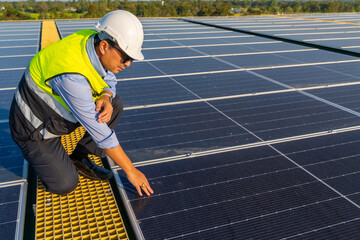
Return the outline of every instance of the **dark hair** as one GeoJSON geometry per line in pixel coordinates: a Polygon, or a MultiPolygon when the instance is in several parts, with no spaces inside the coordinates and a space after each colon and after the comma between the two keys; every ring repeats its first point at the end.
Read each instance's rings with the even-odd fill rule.
{"type": "MultiPolygon", "coordinates": [[[[94,45],[95,47],[99,46],[99,45],[102,40],[101,41],[98,34],[96,34],[94,38],[94,45]]],[[[109,39],[102,39],[104,40],[112,47],[113,47],[117,44],[109,39]]]]}
{"type": "Polygon", "coordinates": [[[99,45],[101,41],[97,33],[94,38],[94,45],[95,47],[99,46],[99,45]]]}

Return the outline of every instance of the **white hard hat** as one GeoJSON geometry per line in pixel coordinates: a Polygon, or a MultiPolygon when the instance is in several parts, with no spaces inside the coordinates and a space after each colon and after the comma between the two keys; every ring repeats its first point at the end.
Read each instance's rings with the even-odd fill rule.
{"type": "Polygon", "coordinates": [[[143,28],[141,23],[136,16],[129,12],[122,10],[117,10],[111,12],[107,14],[100,20],[95,24],[96,29],[100,32],[105,32],[112,37],[114,42],[116,42],[123,51],[129,56],[134,59],[141,60],[145,59],[141,52],[141,48],[143,43],[144,35],[143,28]]]}

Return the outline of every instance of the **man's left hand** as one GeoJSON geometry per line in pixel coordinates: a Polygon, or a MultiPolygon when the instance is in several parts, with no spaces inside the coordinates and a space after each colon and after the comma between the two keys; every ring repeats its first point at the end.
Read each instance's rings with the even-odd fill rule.
{"type": "Polygon", "coordinates": [[[113,107],[111,103],[110,97],[106,95],[102,95],[96,102],[96,111],[100,112],[99,116],[98,117],[98,122],[101,123],[106,123],[110,121],[112,115],[113,109],[113,107]]]}

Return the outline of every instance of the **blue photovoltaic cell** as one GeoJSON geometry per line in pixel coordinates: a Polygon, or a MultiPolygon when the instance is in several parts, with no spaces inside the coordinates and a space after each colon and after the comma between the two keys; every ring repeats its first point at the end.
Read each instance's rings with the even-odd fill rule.
{"type": "Polygon", "coordinates": [[[324,65],[312,66],[305,66],[286,68],[269,69],[259,70],[255,70],[253,71],[269,78],[280,82],[296,88],[311,87],[320,85],[324,85],[337,84],[351,82],[359,82],[360,78],[352,75],[350,71],[345,71],[341,72],[332,70],[330,70],[332,66],[336,67],[337,64],[332,64],[324,68],[324,65]]]}
{"type": "Polygon", "coordinates": [[[280,54],[258,54],[254,55],[245,55],[217,57],[219,58],[237,66],[242,68],[261,67],[277,66],[280,65],[298,64],[299,62],[293,59],[286,58],[284,57],[280,54]]]}
{"type": "Polygon", "coordinates": [[[240,124],[264,140],[276,139],[316,132],[327,131],[333,129],[360,125],[360,121],[359,117],[311,98],[294,92],[282,93],[233,99],[214,101],[211,102],[215,107],[240,124]]]}
{"type": "Polygon", "coordinates": [[[3,56],[23,55],[27,55],[31,54],[35,55],[38,49],[38,47],[32,46],[28,47],[20,47],[22,48],[14,47],[4,48],[0,48],[0,57],[3,56]]]}
{"type": "Polygon", "coordinates": [[[14,226],[13,222],[16,222],[17,218],[18,208],[19,202],[17,201],[18,202],[13,202],[0,205],[0,226],[3,225],[8,226],[7,232],[2,233],[2,237],[5,237],[2,239],[11,239],[11,236],[13,240],[14,238],[16,228],[13,228],[14,226]]]}
{"type": "Polygon", "coordinates": [[[243,129],[205,103],[190,103],[192,104],[173,105],[147,109],[128,110],[123,113],[116,128],[116,133],[121,145],[125,150],[133,162],[137,162],[147,160],[209,150],[219,148],[244,144],[259,141],[243,129]]]}
{"type": "Polygon", "coordinates": [[[337,61],[346,60],[356,60],[357,58],[355,57],[318,50],[313,51],[293,52],[276,53],[270,54],[248,55],[218,57],[236,65],[243,67],[263,67],[281,65],[297,64],[301,63],[318,62],[337,61]]]}
{"type": "Polygon", "coordinates": [[[11,137],[9,127],[9,123],[8,122],[4,123],[0,123],[0,130],[1,134],[0,139],[0,182],[4,182],[22,179],[23,171],[24,159],[20,150],[11,137]]]}
{"type": "Polygon", "coordinates": [[[316,96],[318,96],[332,102],[355,111],[360,112],[360,101],[359,97],[360,85],[349,85],[351,86],[346,86],[330,88],[320,89],[314,90],[310,90],[306,91],[316,96]]]}
{"type": "Polygon", "coordinates": [[[130,106],[144,105],[173,102],[188,100],[197,99],[197,97],[178,84],[170,78],[151,79],[128,81],[121,81],[116,85],[117,91],[117,95],[121,97],[122,100],[125,107],[130,106]]]}
{"type": "Polygon", "coordinates": [[[208,98],[215,97],[228,96],[242,94],[251,94],[261,92],[280,90],[285,88],[280,86],[248,73],[249,72],[242,71],[240,72],[217,73],[211,74],[193,75],[188,76],[174,77],[172,78],[174,79],[187,88],[202,98],[208,98]]]}
{"type": "Polygon", "coordinates": [[[143,52],[145,52],[144,50],[147,50],[147,48],[153,48],[166,47],[177,46],[180,44],[175,43],[172,41],[167,40],[151,41],[146,41],[146,40],[143,42],[143,52]]]}
{"type": "Polygon", "coordinates": [[[278,41],[280,42],[273,43],[259,44],[255,44],[245,45],[245,47],[252,49],[254,49],[260,51],[265,51],[263,52],[270,51],[283,51],[294,50],[307,49],[311,49],[309,48],[304,46],[282,42],[278,41]]]}
{"type": "Polygon", "coordinates": [[[188,32],[190,35],[193,31],[193,33],[197,33],[213,31],[221,31],[216,28],[204,27],[202,27],[198,25],[193,25],[192,27],[186,28],[176,29],[176,28],[152,29],[145,29],[144,32],[145,34],[150,33],[158,34],[169,33],[188,32]]]}
{"type": "Polygon", "coordinates": [[[146,50],[146,49],[142,51],[146,60],[156,59],[169,58],[175,58],[188,57],[195,56],[199,56],[203,55],[191,49],[184,47],[179,47],[181,48],[176,48],[158,49],[154,49],[146,50]]]}
{"type": "MultiPolygon", "coordinates": [[[[16,88],[23,74],[25,69],[23,70],[12,70],[0,71],[0,80],[1,78],[0,85],[0,89],[5,88],[16,88]]],[[[4,93],[3,91],[2,94],[4,93]]]]}
{"type": "Polygon", "coordinates": [[[162,40],[167,39],[167,38],[160,35],[146,34],[145,36],[144,34],[144,39],[147,40],[157,40],[161,39],[162,40]]]}
{"type": "MultiPolygon", "coordinates": [[[[188,34],[190,33],[180,34],[159,34],[155,36],[159,36],[157,38],[167,39],[168,37],[169,39],[176,38],[186,38],[193,37],[191,38],[200,37],[204,37],[202,38],[217,36],[220,34],[223,36],[236,36],[237,34],[238,33],[230,32],[216,32],[210,31],[212,32],[204,33],[194,33],[188,34]]],[[[148,36],[154,36],[152,35],[145,35],[145,39],[152,39],[147,37],[148,36]]],[[[154,39],[155,39],[155,37],[151,38],[154,39]]]]}
{"type": "Polygon", "coordinates": [[[296,50],[303,49],[307,49],[309,48],[302,47],[292,44],[285,44],[281,42],[277,43],[255,44],[236,45],[220,46],[198,47],[194,47],[194,49],[196,49],[211,55],[216,54],[226,54],[247,53],[259,52],[280,51],[296,50]]]}
{"type": "Polygon", "coordinates": [[[338,72],[343,73],[346,75],[351,75],[359,78],[360,80],[360,73],[359,62],[349,62],[347,63],[328,64],[321,65],[323,66],[320,67],[328,69],[334,72],[338,72]]]}
{"type": "Polygon", "coordinates": [[[227,46],[211,46],[205,47],[207,46],[201,47],[193,47],[193,49],[200,51],[207,54],[208,55],[215,55],[228,54],[249,53],[260,52],[257,50],[250,47],[254,45],[229,45],[227,46]]]}
{"type": "Polygon", "coordinates": [[[22,37],[20,38],[14,39],[10,41],[0,41],[0,47],[6,47],[6,48],[10,47],[14,47],[22,49],[25,45],[25,48],[28,48],[28,46],[38,48],[39,41],[37,37],[32,37],[28,38],[26,37],[22,37]]]}
{"type": "MultiPolygon", "coordinates": [[[[24,33],[26,34],[16,34],[0,35],[0,42],[4,41],[5,40],[9,40],[26,39],[34,39],[39,37],[39,34],[30,34],[24,33]]],[[[18,44],[19,43],[15,44],[18,45],[18,44]]]]}
{"type": "Polygon", "coordinates": [[[27,66],[30,62],[33,56],[23,56],[21,57],[16,57],[4,58],[0,58],[0,64],[1,68],[0,69],[15,68],[23,67],[27,67],[27,66]]]}
{"type": "Polygon", "coordinates": [[[11,221],[13,222],[3,223],[5,224],[0,224],[0,233],[2,233],[2,235],[0,237],[1,240],[11,240],[15,239],[16,229],[16,221],[11,221]]]}
{"type": "Polygon", "coordinates": [[[11,103],[15,92],[15,89],[10,89],[12,90],[7,90],[1,91],[0,98],[0,118],[1,120],[6,119],[8,119],[10,108],[11,103]]]}
{"type": "Polygon", "coordinates": [[[8,240],[15,239],[15,235],[17,222],[17,214],[19,202],[20,193],[21,185],[17,185],[13,186],[5,187],[0,187],[0,232],[1,234],[0,239],[8,240]]]}
{"type": "Polygon", "coordinates": [[[235,69],[235,67],[229,65],[212,58],[194,58],[192,59],[183,59],[175,60],[159,61],[155,61],[151,62],[151,64],[163,71],[166,74],[173,74],[190,73],[194,73],[208,71],[213,71],[226,70],[235,69]]]}
{"type": "MultiPolygon", "coordinates": [[[[187,38],[181,39],[177,39],[173,40],[180,44],[187,46],[198,45],[221,44],[228,43],[247,43],[256,42],[260,40],[254,37],[254,36],[239,34],[234,33],[234,35],[232,36],[223,36],[220,34],[217,36],[210,37],[208,38],[198,38],[197,40],[195,36],[194,38],[196,39],[190,39],[192,38],[190,35],[188,40],[187,38]]],[[[266,41],[270,41],[268,40],[263,40],[266,41]]]]}
{"type": "Polygon", "coordinates": [[[0,187],[0,205],[11,202],[15,202],[20,200],[19,199],[21,185],[16,185],[14,186],[4,187],[0,187]]]}
{"type": "Polygon", "coordinates": [[[126,68],[122,71],[116,74],[117,79],[133,78],[137,78],[153,76],[159,76],[164,75],[164,74],[153,66],[152,67],[152,63],[139,61],[134,61],[131,65],[131,67],[126,68]]]}

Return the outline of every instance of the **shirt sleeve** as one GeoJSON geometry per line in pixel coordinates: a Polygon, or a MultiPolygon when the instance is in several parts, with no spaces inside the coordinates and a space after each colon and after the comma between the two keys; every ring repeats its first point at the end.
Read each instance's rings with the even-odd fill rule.
{"type": "Polygon", "coordinates": [[[104,88],[104,90],[107,90],[112,92],[114,98],[116,95],[116,87],[117,81],[115,75],[111,72],[107,70],[106,69],[106,74],[104,78],[104,81],[109,85],[109,89],[108,87],[104,88]]]}
{"type": "Polygon", "coordinates": [[[75,117],[92,137],[98,147],[105,149],[116,148],[119,144],[118,140],[114,131],[108,127],[107,123],[100,123],[97,121],[99,113],[95,110],[96,106],[92,97],[92,92],[86,78],[82,75],[68,74],[63,74],[52,79],[49,83],[51,87],[64,101],[75,117]]]}

